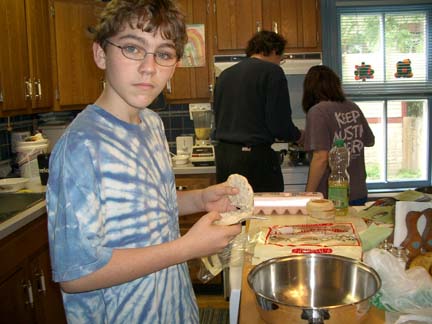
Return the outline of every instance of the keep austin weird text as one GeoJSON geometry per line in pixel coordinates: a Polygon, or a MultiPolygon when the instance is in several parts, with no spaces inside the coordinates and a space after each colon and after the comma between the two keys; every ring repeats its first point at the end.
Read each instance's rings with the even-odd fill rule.
{"type": "Polygon", "coordinates": [[[360,154],[364,147],[364,143],[361,139],[363,135],[364,130],[362,124],[358,124],[357,121],[361,116],[360,112],[355,110],[348,112],[336,112],[335,117],[339,127],[339,130],[335,132],[333,142],[337,139],[344,139],[351,156],[353,157],[360,154]]]}

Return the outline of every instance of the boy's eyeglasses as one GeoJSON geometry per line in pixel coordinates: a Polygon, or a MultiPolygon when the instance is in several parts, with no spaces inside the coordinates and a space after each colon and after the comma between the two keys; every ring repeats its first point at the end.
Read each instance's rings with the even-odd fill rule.
{"type": "Polygon", "coordinates": [[[137,47],[133,45],[128,45],[122,46],[115,44],[110,41],[106,39],[105,41],[109,44],[120,49],[123,55],[127,58],[133,60],[138,60],[136,61],[144,60],[148,54],[152,54],[154,58],[156,63],[161,66],[167,67],[172,66],[176,64],[178,60],[176,54],[165,51],[149,52],[142,48],[137,47]]]}

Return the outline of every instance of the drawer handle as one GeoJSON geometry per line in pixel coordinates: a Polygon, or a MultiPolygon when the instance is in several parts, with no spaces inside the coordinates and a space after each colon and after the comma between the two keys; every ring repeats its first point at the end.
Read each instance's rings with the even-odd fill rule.
{"type": "Polygon", "coordinates": [[[41,271],[35,274],[36,280],[37,278],[38,286],[38,293],[41,294],[41,293],[44,294],[46,293],[46,288],[44,274],[42,270],[41,271]]]}
{"type": "Polygon", "coordinates": [[[187,188],[189,187],[185,186],[176,186],[176,190],[178,191],[182,191],[189,190],[187,188]]]}
{"type": "Polygon", "coordinates": [[[30,306],[32,309],[34,305],[34,302],[32,290],[32,286],[30,280],[29,281],[28,279],[26,284],[25,281],[22,283],[22,287],[25,291],[27,295],[27,300],[25,303],[25,304],[30,306]]]}

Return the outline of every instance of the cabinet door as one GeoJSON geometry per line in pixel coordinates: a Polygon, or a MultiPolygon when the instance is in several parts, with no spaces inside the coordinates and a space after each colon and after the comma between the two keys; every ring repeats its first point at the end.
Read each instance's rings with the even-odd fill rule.
{"type": "Polygon", "coordinates": [[[248,40],[259,30],[262,28],[262,13],[261,0],[215,0],[215,26],[216,38],[215,42],[216,52],[221,54],[227,51],[232,53],[239,52],[243,52],[247,45],[248,40]]]}
{"type": "Polygon", "coordinates": [[[78,0],[80,1],[57,0],[53,0],[54,20],[54,26],[56,50],[57,72],[58,102],[60,106],[77,105],[84,105],[95,102],[101,91],[103,83],[103,73],[96,65],[93,60],[92,43],[91,36],[88,31],[88,27],[94,26],[97,20],[97,12],[101,8],[92,1],[78,0]]]}
{"type": "MultiPolygon", "coordinates": [[[[177,67],[171,82],[171,89],[166,91],[166,96],[170,101],[180,99],[206,99],[210,98],[209,83],[209,51],[207,15],[207,6],[206,1],[200,0],[180,0],[178,2],[182,10],[186,15],[186,24],[203,24],[205,32],[205,49],[206,61],[203,67],[177,67]]],[[[193,40],[199,41],[194,38],[193,40]]]]}
{"type": "Polygon", "coordinates": [[[23,0],[0,0],[0,11],[2,14],[0,21],[0,42],[1,46],[0,55],[0,61],[1,81],[0,79],[1,93],[3,98],[2,109],[3,114],[7,115],[12,112],[21,113],[26,112],[31,103],[29,65],[28,50],[27,45],[25,8],[23,0]],[[26,89],[26,81],[28,86],[26,89]]]}
{"type": "Polygon", "coordinates": [[[43,249],[33,256],[30,262],[30,275],[33,289],[33,293],[35,297],[36,315],[39,323],[66,323],[66,320],[59,285],[52,280],[49,251],[47,244],[43,249]]]}
{"type": "Polygon", "coordinates": [[[25,271],[24,267],[18,267],[14,273],[0,281],[0,321],[6,323],[26,324],[34,322],[33,315],[33,311],[34,303],[32,306],[30,296],[31,292],[28,280],[25,271]]]}
{"type": "Polygon", "coordinates": [[[285,37],[287,41],[286,48],[286,52],[317,51],[321,51],[320,36],[320,22],[319,5],[317,0],[263,0],[263,27],[267,30],[272,30],[279,33],[285,37]]]}
{"type": "Polygon", "coordinates": [[[26,0],[27,34],[28,34],[30,55],[30,69],[31,81],[33,85],[33,98],[32,109],[52,107],[53,103],[52,67],[49,26],[49,9],[48,0],[26,0]]]}

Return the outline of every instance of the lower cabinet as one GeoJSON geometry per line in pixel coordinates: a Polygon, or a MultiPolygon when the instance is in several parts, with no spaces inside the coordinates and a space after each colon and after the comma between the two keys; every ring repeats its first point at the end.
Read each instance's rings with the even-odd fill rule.
{"type": "MultiPolygon", "coordinates": [[[[220,274],[204,285],[198,278],[201,263],[200,259],[188,260],[188,264],[191,277],[195,292],[201,293],[223,292],[223,284],[222,275],[220,274]]],[[[176,175],[176,184],[177,190],[187,190],[202,189],[207,187],[216,183],[216,177],[214,173],[209,174],[198,174],[176,175]]],[[[181,235],[184,235],[204,213],[197,213],[188,215],[180,216],[179,221],[181,235]]]]}
{"type": "Polygon", "coordinates": [[[45,214],[0,241],[0,259],[2,263],[0,269],[0,322],[9,323],[66,323],[59,285],[52,280],[48,244],[47,221],[45,214]]]}

